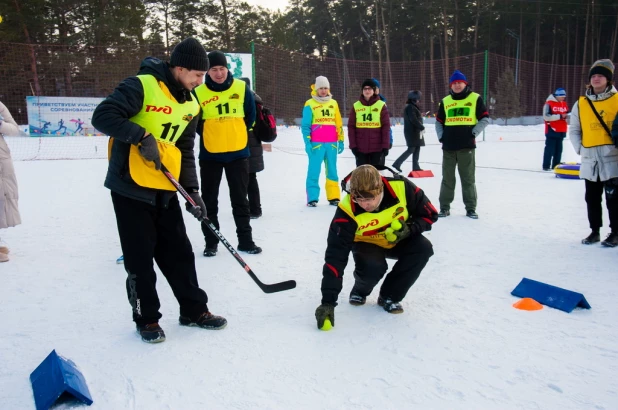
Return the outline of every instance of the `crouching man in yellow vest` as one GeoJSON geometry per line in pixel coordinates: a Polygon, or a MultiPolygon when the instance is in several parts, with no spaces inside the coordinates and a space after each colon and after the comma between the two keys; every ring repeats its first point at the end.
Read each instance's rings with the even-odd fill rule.
{"type": "Polygon", "coordinates": [[[198,286],[193,249],[187,235],[175,187],[167,179],[160,169],[162,164],[176,177],[198,206],[186,208],[198,219],[207,212],[199,194],[194,152],[195,133],[200,111],[199,105],[189,92],[200,83],[209,66],[206,51],[196,39],[188,38],[179,43],[172,52],[169,63],[149,56],[142,61],[138,75],[127,78],[95,109],[92,119],[94,127],[110,136],[108,170],[104,185],[110,189],[127,273],[126,287],[138,333],[144,342],[153,343],[165,341],[165,334],[157,321],[162,317],[156,287],[156,274],[153,267],[153,258],[167,280],[180,306],[180,324],[208,329],[220,329],[226,326],[227,320],[209,312],[207,294],[198,286]]]}
{"type": "Polygon", "coordinates": [[[342,181],[342,188],[348,193],[339,204],[329,229],[321,289],[322,302],[315,312],[318,328],[328,330],[329,324],[334,325],[334,311],[342,285],[343,274],[351,251],[355,262],[354,278],[355,282],[349,297],[350,304],[357,306],[364,305],[367,297],[386,273],[388,266],[385,258],[398,260],[386,277],[380,289],[377,303],[390,313],[403,313],[401,302],[417,279],[433,253],[432,243],[423,236],[422,232],[430,230],[438,218],[438,212],[421,189],[402,176],[382,177],[376,168],[370,165],[361,165],[342,181]]]}

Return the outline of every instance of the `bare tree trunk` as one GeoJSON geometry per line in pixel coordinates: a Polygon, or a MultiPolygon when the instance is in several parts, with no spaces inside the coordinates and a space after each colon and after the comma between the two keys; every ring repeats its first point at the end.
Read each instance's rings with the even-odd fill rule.
{"type": "Polygon", "coordinates": [[[473,75],[477,74],[476,73],[476,59],[477,61],[476,55],[478,52],[477,43],[478,45],[478,34],[480,15],[480,5],[481,1],[477,0],[476,15],[475,20],[474,33],[473,48],[475,56],[473,57],[472,62],[473,63],[472,70],[473,75]]]}
{"type": "Polygon", "coordinates": [[[459,35],[459,17],[458,0],[452,0],[454,4],[455,8],[454,21],[454,34],[455,36],[454,41],[455,45],[454,56],[455,58],[459,57],[459,48],[460,46],[458,33],[459,35]]]}
{"type": "Polygon", "coordinates": [[[444,42],[443,46],[444,54],[444,75],[447,76],[449,75],[449,64],[448,41],[448,27],[447,12],[448,0],[445,0],[445,2],[443,5],[443,9],[442,13],[443,17],[443,26],[444,42]]]}
{"type": "Polygon", "coordinates": [[[541,4],[537,2],[537,14],[535,36],[534,59],[533,80],[532,101],[534,106],[537,106],[539,98],[538,99],[539,87],[538,85],[539,81],[539,67],[540,43],[540,27],[541,15],[540,8],[541,4]]]}
{"type": "Polygon", "coordinates": [[[590,3],[587,4],[586,15],[586,20],[584,33],[583,50],[582,59],[582,63],[579,77],[579,81],[583,80],[584,74],[584,67],[586,64],[587,49],[588,35],[588,30],[590,15],[590,3]]]}
{"type": "Polygon", "coordinates": [[[26,41],[29,46],[30,62],[30,67],[33,74],[33,79],[35,95],[41,96],[41,89],[39,80],[38,75],[36,63],[36,54],[32,43],[30,38],[28,29],[22,17],[21,12],[20,4],[18,0],[14,0],[15,7],[17,12],[20,17],[24,34],[26,41]]]}
{"type": "Polygon", "coordinates": [[[381,38],[379,22],[379,13],[380,1],[376,0],[375,4],[376,8],[376,33],[377,41],[378,63],[378,70],[379,80],[383,80],[382,69],[382,61],[381,38]]]}
{"type": "Polygon", "coordinates": [[[389,95],[391,99],[391,105],[395,111],[398,103],[393,90],[393,83],[391,65],[390,55],[389,32],[389,28],[386,22],[384,15],[384,7],[382,7],[381,12],[382,21],[382,25],[384,32],[384,37],[386,56],[386,63],[388,78],[388,85],[389,95]]]}
{"type": "Polygon", "coordinates": [[[227,50],[231,50],[232,49],[231,44],[231,37],[229,25],[229,19],[227,5],[225,0],[221,0],[223,20],[224,31],[223,36],[224,36],[223,41],[225,46],[227,50]]]}
{"type": "Polygon", "coordinates": [[[550,94],[555,88],[555,79],[554,74],[557,70],[556,65],[557,65],[556,60],[557,59],[556,52],[556,32],[557,26],[556,18],[554,18],[554,23],[552,33],[552,49],[550,69],[550,74],[549,83],[547,84],[550,94]]]}
{"type": "MultiPolygon", "coordinates": [[[[578,60],[579,42],[579,19],[577,15],[575,18],[575,32],[574,47],[574,51],[572,63],[573,68],[572,73],[572,90],[573,94],[578,95],[579,93],[580,87],[578,75],[579,73],[579,69],[577,65],[578,60]]],[[[567,63],[571,64],[571,60],[567,63]]]]}
{"type": "Polygon", "coordinates": [[[614,25],[614,32],[612,36],[612,39],[610,51],[610,57],[611,61],[615,61],[614,59],[616,50],[618,35],[618,12],[616,16],[616,21],[614,25]]]}
{"type": "Polygon", "coordinates": [[[436,81],[435,72],[434,61],[434,36],[430,34],[429,39],[429,49],[430,53],[429,57],[430,69],[430,81],[431,91],[430,95],[431,103],[431,112],[434,113],[437,111],[434,102],[434,94],[437,101],[439,97],[436,81]]]}

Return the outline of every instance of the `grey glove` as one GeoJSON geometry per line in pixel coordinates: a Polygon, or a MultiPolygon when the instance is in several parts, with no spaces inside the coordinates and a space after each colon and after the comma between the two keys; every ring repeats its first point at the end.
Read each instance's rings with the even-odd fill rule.
{"type": "Polygon", "coordinates": [[[322,304],[316,309],[315,316],[317,321],[317,325],[318,329],[322,329],[325,321],[328,317],[333,327],[335,324],[334,306],[326,304],[322,304]]]}
{"type": "Polygon", "coordinates": [[[193,192],[189,193],[189,197],[195,202],[196,206],[194,206],[189,202],[186,203],[186,210],[193,215],[196,219],[200,220],[200,221],[206,217],[207,211],[206,206],[201,197],[199,192],[193,192]]]}
{"type": "Polygon", "coordinates": [[[149,161],[153,161],[155,165],[155,170],[161,170],[161,164],[160,155],[156,140],[151,134],[141,140],[138,148],[140,153],[145,160],[149,161]]]}

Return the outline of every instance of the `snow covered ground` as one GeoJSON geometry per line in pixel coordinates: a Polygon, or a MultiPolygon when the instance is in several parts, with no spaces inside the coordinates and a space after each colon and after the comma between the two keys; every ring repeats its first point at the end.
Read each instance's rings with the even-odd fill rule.
{"type": "MultiPolygon", "coordinates": [[[[272,152],[265,153],[266,170],[258,175],[265,216],[252,222],[255,242],[265,250],[261,255],[241,255],[266,284],[295,278],[297,289],[264,295],[223,247],[215,258],[202,258],[203,242],[199,224],[186,212],[185,219],[194,248],[200,284],[209,294],[211,311],[226,317],[230,325],[220,332],[178,326],[178,305],[162,275],[158,276],[166,343],[145,345],[135,332],[125,291],[125,271],[114,260],[121,254],[109,191],[102,186],[107,160],[47,161],[17,161],[15,165],[20,187],[21,226],[0,232],[11,248],[10,261],[0,265],[0,325],[0,409],[34,409],[29,373],[53,350],[75,362],[84,374],[97,409],[618,409],[618,324],[617,250],[579,244],[588,231],[583,181],[559,179],[540,170],[544,143],[543,126],[490,126],[477,151],[478,220],[466,219],[459,186],[450,217],[438,221],[427,235],[436,252],[403,303],[404,315],[389,315],[376,305],[377,290],[361,308],[348,305],[347,298],[353,283],[353,261],[348,266],[332,332],[317,331],[313,312],[320,302],[320,281],[327,230],[334,211],[324,196],[316,209],[305,207],[306,160],[298,128],[281,128],[272,152]],[[533,313],[512,308],[517,299],[509,293],[525,277],[584,293],[593,309],[567,313],[546,307],[533,313]]],[[[415,180],[437,207],[441,173],[441,152],[433,128],[429,125],[420,163],[437,177],[415,180]]],[[[225,183],[222,187],[222,232],[233,245],[237,244],[225,183]]],[[[391,164],[404,149],[403,126],[394,126],[395,145],[388,158],[391,164]]],[[[353,154],[347,149],[338,159],[340,179],[354,168],[353,154]]],[[[563,161],[579,161],[568,140],[564,144],[563,161]]],[[[608,233],[606,213],[602,237],[608,233]]],[[[76,408],[67,402],[58,408],[76,408]]],[[[412,169],[409,159],[403,171],[412,169]]]]}

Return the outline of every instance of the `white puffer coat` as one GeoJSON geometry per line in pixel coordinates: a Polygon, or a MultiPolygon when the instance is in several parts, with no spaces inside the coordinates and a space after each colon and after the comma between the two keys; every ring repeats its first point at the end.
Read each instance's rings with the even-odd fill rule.
{"type": "Polygon", "coordinates": [[[18,208],[18,187],[12,160],[9,148],[5,140],[5,136],[15,136],[19,135],[19,128],[5,105],[0,101],[0,133],[0,228],[12,227],[21,223],[21,220],[18,208]]]}
{"type": "MultiPolygon", "coordinates": [[[[577,154],[581,155],[580,178],[592,181],[606,181],[610,179],[618,177],[618,149],[613,145],[608,145],[596,146],[588,148],[582,146],[582,127],[580,123],[578,101],[572,106],[569,137],[577,154]]],[[[609,98],[618,92],[613,86],[604,92],[597,95],[587,89],[586,96],[593,101],[601,101],[609,98]]],[[[610,131],[615,132],[616,123],[618,122],[618,116],[612,125],[609,126],[610,131]]]]}

